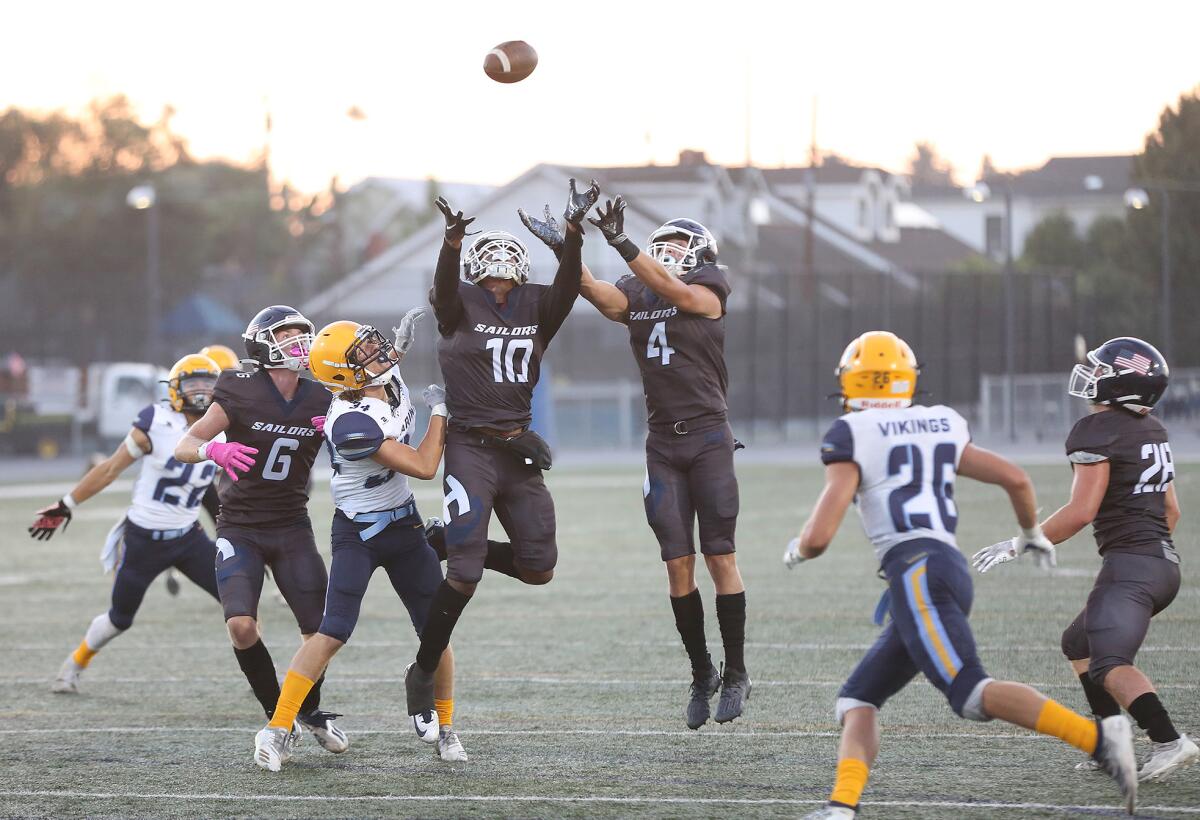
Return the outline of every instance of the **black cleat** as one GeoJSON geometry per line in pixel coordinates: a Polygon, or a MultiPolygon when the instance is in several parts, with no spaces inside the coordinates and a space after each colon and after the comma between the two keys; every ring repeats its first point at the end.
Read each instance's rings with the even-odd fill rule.
{"type": "Polygon", "coordinates": [[[441,562],[447,560],[447,553],[445,539],[445,527],[440,518],[432,517],[426,520],[424,527],[424,534],[427,541],[434,550],[441,562]]]}
{"type": "Polygon", "coordinates": [[[689,700],[686,710],[686,721],[689,728],[694,730],[698,729],[707,722],[710,716],[710,700],[717,692],[720,687],[721,681],[720,675],[716,669],[710,665],[707,671],[701,672],[693,671],[693,681],[689,689],[689,700]]]}
{"type": "Polygon", "coordinates": [[[165,582],[168,593],[173,597],[178,596],[181,586],[179,582],[177,572],[173,569],[169,569],[166,574],[166,578],[165,582]]]}
{"type": "Polygon", "coordinates": [[[751,682],[747,673],[743,670],[735,670],[731,668],[723,670],[721,694],[714,720],[719,723],[729,722],[742,715],[745,702],[749,699],[751,691],[751,682]]]}

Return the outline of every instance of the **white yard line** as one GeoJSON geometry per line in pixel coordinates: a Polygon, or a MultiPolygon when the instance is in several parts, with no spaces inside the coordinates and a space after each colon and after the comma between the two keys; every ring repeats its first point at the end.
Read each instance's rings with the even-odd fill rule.
{"type": "MultiPolygon", "coordinates": [[[[463,737],[494,736],[541,736],[660,737],[745,738],[749,737],[774,738],[840,738],[840,731],[798,731],[716,730],[703,732],[676,730],[549,729],[545,730],[501,730],[473,729],[468,726],[462,732],[463,737]]],[[[0,736],[79,734],[159,734],[200,733],[249,735],[257,730],[253,727],[118,727],[0,729],[0,736]]],[[[1033,733],[956,732],[921,732],[920,739],[1055,740],[1057,739],[1033,733]]],[[[361,729],[349,728],[349,733],[355,736],[366,735],[411,735],[411,729],[361,729]]]]}

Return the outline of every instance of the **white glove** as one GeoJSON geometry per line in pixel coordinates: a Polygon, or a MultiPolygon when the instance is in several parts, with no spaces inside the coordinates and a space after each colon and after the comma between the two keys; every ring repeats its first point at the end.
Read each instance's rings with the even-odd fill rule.
{"type": "Polygon", "coordinates": [[[432,384],[423,389],[422,396],[425,402],[430,409],[433,415],[447,416],[446,399],[446,393],[443,386],[432,384]]]}
{"type": "Polygon", "coordinates": [[[800,542],[799,536],[789,542],[787,547],[783,556],[783,563],[789,570],[808,559],[801,556],[799,548],[800,542]]]}
{"type": "Polygon", "coordinates": [[[428,312],[427,307],[418,307],[410,310],[403,316],[398,327],[391,328],[395,334],[394,345],[400,358],[403,358],[414,342],[415,336],[415,326],[428,312]]]}
{"type": "Polygon", "coordinates": [[[1027,552],[1032,553],[1036,565],[1041,569],[1048,570],[1056,566],[1056,555],[1055,548],[1044,535],[1039,524],[1030,529],[1023,529],[1021,535],[986,547],[974,554],[972,561],[973,565],[978,572],[983,573],[1000,564],[1014,560],[1021,554],[1027,552]]]}

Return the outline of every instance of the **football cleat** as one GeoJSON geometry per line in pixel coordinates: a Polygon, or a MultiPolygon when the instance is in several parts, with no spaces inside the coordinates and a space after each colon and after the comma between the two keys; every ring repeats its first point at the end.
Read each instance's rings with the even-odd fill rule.
{"type": "Polygon", "coordinates": [[[827,805],[804,816],[803,820],[842,820],[847,818],[851,820],[856,817],[856,810],[847,806],[837,805],[827,805]]]}
{"type": "Polygon", "coordinates": [[[425,743],[436,743],[439,735],[439,725],[437,713],[434,706],[433,683],[433,674],[425,671],[414,661],[406,668],[404,677],[406,690],[407,709],[417,736],[425,743]]]}
{"type": "Polygon", "coordinates": [[[292,732],[285,729],[266,726],[255,735],[255,744],[254,761],[260,767],[269,771],[278,772],[282,766],[291,756],[289,748],[292,732]]]}
{"type": "Polygon", "coordinates": [[[749,698],[751,691],[751,682],[747,672],[732,669],[728,669],[723,672],[721,694],[715,717],[716,723],[724,723],[729,722],[742,715],[745,703],[749,698]]]}
{"type": "Polygon", "coordinates": [[[345,732],[335,724],[335,719],[341,717],[341,714],[317,710],[311,712],[298,714],[298,721],[306,727],[322,748],[331,753],[338,754],[345,752],[349,746],[348,738],[345,732]]]}
{"type": "Polygon", "coordinates": [[[283,756],[282,762],[286,763],[290,760],[296,750],[302,743],[303,732],[301,723],[297,720],[293,720],[292,730],[288,733],[283,756]]]}
{"type": "Polygon", "coordinates": [[[435,748],[437,754],[443,761],[452,762],[468,762],[468,756],[456,732],[449,726],[443,726],[439,730],[435,748]]]}
{"type": "Polygon", "coordinates": [[[51,687],[52,692],[60,694],[78,694],[78,684],[83,668],[76,663],[73,655],[69,655],[60,669],[56,678],[51,687]]]}
{"type": "Polygon", "coordinates": [[[1073,767],[1077,771],[1101,771],[1101,766],[1095,759],[1089,758],[1077,764],[1073,767]]]}
{"type": "Polygon", "coordinates": [[[1131,814],[1135,812],[1138,783],[1137,761],[1134,753],[1132,728],[1128,719],[1121,714],[1102,719],[1099,723],[1100,734],[1098,744],[1093,756],[1099,765],[1100,769],[1115,780],[1122,796],[1127,813],[1131,814]]]}
{"type": "Polygon", "coordinates": [[[710,701],[720,688],[721,677],[717,670],[710,665],[708,670],[704,672],[693,672],[693,681],[689,688],[689,699],[686,709],[686,721],[688,728],[695,730],[699,728],[707,722],[710,716],[710,701]]]}
{"type": "Polygon", "coordinates": [[[426,540],[438,556],[440,560],[446,560],[447,554],[445,539],[445,527],[440,518],[432,517],[426,520],[424,527],[424,533],[426,540]]]}
{"type": "Polygon", "coordinates": [[[1139,781],[1161,781],[1175,771],[1193,764],[1200,758],[1200,747],[1185,734],[1181,734],[1179,738],[1173,741],[1162,743],[1153,743],[1151,756],[1139,771],[1138,777],[1139,781]]]}
{"type": "Polygon", "coordinates": [[[170,596],[175,597],[179,594],[181,587],[176,570],[172,569],[167,570],[165,581],[166,588],[170,596]]]}

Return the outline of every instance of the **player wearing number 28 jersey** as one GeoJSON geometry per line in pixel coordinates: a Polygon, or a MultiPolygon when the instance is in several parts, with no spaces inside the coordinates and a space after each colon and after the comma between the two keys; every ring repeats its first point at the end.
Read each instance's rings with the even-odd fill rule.
{"type": "Polygon", "coordinates": [[[1137,783],[1130,725],[1119,715],[1095,724],[1021,683],[993,680],[982,667],[968,621],[973,599],[972,579],[954,538],[958,517],[953,488],[959,474],[1005,488],[1023,532],[1015,546],[1043,553],[1052,549],[1036,524],[1037,501],[1028,474],[1010,462],[971,443],[966,421],[948,406],[912,406],[918,372],[915,357],[908,345],[893,334],[876,330],[851,341],[837,367],[847,414],[836,420],[822,442],[821,456],[826,468],[826,485],[800,537],[790,543],[783,559],[789,567],[820,556],[833,538],[850,503],[855,501],[888,587],[876,617],[891,616],[879,637],[838,693],[837,714],[843,728],[835,786],[826,807],[809,816],[816,818],[854,817],[879,747],[877,710],[920,672],[941,691],[959,717],[982,722],[997,718],[1056,737],[1088,753],[1117,781],[1129,812],[1133,812],[1137,783]]]}

